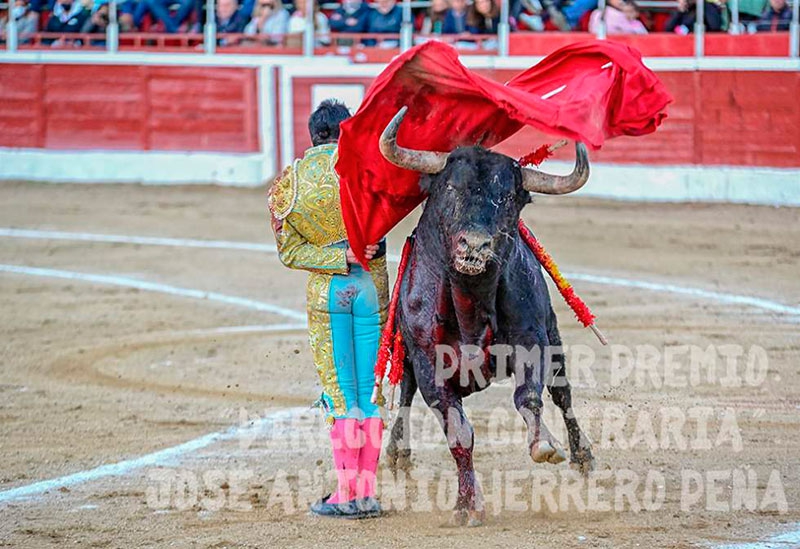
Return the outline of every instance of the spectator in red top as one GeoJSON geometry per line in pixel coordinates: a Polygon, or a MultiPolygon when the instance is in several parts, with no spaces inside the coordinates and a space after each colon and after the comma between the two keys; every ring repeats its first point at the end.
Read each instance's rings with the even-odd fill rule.
{"type": "Polygon", "coordinates": [[[769,4],[756,25],[757,31],[762,32],[767,32],[784,31],[788,30],[791,22],[792,16],[791,8],[787,4],[786,0],[769,0],[769,4]]]}

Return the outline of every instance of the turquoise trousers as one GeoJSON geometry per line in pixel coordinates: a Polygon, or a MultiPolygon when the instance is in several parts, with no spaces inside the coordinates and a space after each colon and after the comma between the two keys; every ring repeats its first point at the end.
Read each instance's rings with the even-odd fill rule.
{"type": "Polygon", "coordinates": [[[309,283],[308,307],[309,311],[309,333],[316,366],[323,385],[322,403],[330,420],[345,417],[360,419],[380,416],[379,407],[370,402],[374,384],[374,370],[380,339],[382,320],[385,315],[388,298],[388,282],[385,265],[385,257],[370,263],[370,273],[358,265],[351,265],[349,275],[328,275],[312,274],[309,283]]]}

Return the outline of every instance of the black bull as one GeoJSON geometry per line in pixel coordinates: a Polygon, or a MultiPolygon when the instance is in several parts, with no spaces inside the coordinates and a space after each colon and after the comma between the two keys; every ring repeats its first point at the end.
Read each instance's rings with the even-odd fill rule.
{"type": "Polygon", "coordinates": [[[473,466],[473,429],[462,408],[462,398],[489,385],[490,379],[515,375],[514,404],[526,423],[530,456],[536,462],[560,463],[567,455],[542,421],[542,391],[546,385],[567,426],[571,465],[586,473],[594,466],[590,444],[574,418],[563,353],[547,350],[562,345],[556,318],[539,262],[520,237],[517,224],[523,207],[531,201],[530,193],[565,194],[581,187],[589,176],[585,146],[577,144],[576,168],[569,176],[555,176],[519,166],[513,159],[478,147],[459,148],[449,154],[406,149],[396,144],[397,131],[406,110],[402,109],[381,136],[381,151],[388,160],[398,166],[422,172],[421,186],[430,194],[415,232],[415,239],[401,287],[396,319],[406,346],[405,371],[401,386],[400,413],[393,426],[387,452],[391,469],[410,465],[409,409],[417,389],[440,420],[458,469],[457,521],[479,523],[483,515],[483,505],[473,466]],[[528,351],[509,353],[509,349],[528,351]]]}

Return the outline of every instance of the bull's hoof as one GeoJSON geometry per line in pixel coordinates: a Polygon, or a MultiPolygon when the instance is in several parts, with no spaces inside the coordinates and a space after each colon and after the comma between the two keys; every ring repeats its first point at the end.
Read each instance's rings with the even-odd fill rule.
{"type": "Polygon", "coordinates": [[[485,510],[472,510],[458,509],[453,512],[451,522],[451,526],[456,527],[478,527],[483,525],[485,520],[485,510]]]}
{"type": "Polygon", "coordinates": [[[455,527],[462,527],[466,525],[469,519],[469,515],[466,509],[458,509],[453,512],[451,520],[451,525],[455,527]]]}
{"type": "Polygon", "coordinates": [[[542,441],[533,445],[531,452],[531,456],[534,462],[539,463],[548,463],[555,464],[563,462],[566,458],[566,453],[561,447],[557,448],[547,441],[542,441]]]}
{"type": "Polygon", "coordinates": [[[485,511],[481,510],[473,510],[468,512],[469,518],[467,523],[467,527],[478,527],[483,525],[485,520],[485,511]]]}
{"type": "Polygon", "coordinates": [[[406,473],[409,473],[413,467],[411,456],[410,452],[403,452],[401,451],[396,457],[394,461],[394,467],[390,469],[395,475],[398,471],[402,471],[406,473]]]}
{"type": "Polygon", "coordinates": [[[548,462],[552,464],[557,464],[562,462],[567,459],[567,455],[564,449],[559,448],[554,455],[549,458],[548,462]]]}
{"type": "Polygon", "coordinates": [[[389,448],[387,451],[387,456],[386,463],[390,471],[395,475],[399,470],[407,473],[410,472],[413,466],[411,458],[411,451],[407,450],[393,449],[389,448]]]}
{"type": "Polygon", "coordinates": [[[582,449],[572,455],[570,461],[570,467],[577,472],[587,477],[589,473],[594,470],[596,464],[591,452],[589,449],[582,449]]]}

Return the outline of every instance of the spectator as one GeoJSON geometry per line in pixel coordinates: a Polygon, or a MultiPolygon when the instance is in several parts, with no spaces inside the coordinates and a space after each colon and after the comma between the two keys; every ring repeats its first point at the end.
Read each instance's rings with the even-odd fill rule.
{"type": "Polygon", "coordinates": [[[30,0],[30,8],[27,17],[36,28],[37,32],[39,29],[40,14],[44,11],[52,13],[54,5],[54,0],[30,0]]]}
{"type": "MultiPolygon", "coordinates": [[[[314,29],[316,37],[316,45],[326,45],[330,43],[330,30],[328,18],[319,10],[319,5],[315,0],[314,5],[314,29]]],[[[304,33],[306,24],[305,4],[305,0],[299,0],[296,8],[290,18],[288,28],[288,35],[296,37],[304,33]]]]}
{"type": "Polygon", "coordinates": [[[372,33],[391,33],[395,34],[400,33],[402,21],[402,10],[397,4],[396,0],[377,0],[377,7],[370,11],[367,26],[367,32],[372,33]]]}
{"type": "Polygon", "coordinates": [[[786,0],[769,0],[769,4],[763,13],[756,25],[757,32],[767,32],[784,31],[788,30],[792,19],[792,14],[791,9],[787,4],[786,0]]]}
{"type": "Polygon", "coordinates": [[[362,33],[367,31],[368,20],[370,15],[370,10],[368,6],[360,0],[344,0],[340,8],[331,14],[330,21],[330,29],[335,32],[354,33],[362,33]]]}
{"type": "Polygon", "coordinates": [[[445,16],[443,24],[443,34],[462,34],[467,32],[467,28],[466,24],[467,20],[467,4],[466,0],[450,0],[450,7],[445,16]]]}
{"type": "Polygon", "coordinates": [[[284,8],[281,0],[257,0],[254,6],[252,18],[245,29],[245,33],[249,35],[263,35],[267,36],[268,42],[273,45],[282,43],[287,32],[290,18],[288,11],[284,8]]]}
{"type": "MultiPolygon", "coordinates": [[[[13,7],[9,13],[9,18],[13,17],[17,25],[17,34],[19,43],[25,43],[29,41],[27,37],[37,31],[38,14],[34,17],[30,17],[30,14],[33,13],[27,0],[15,0],[13,7]]],[[[6,33],[8,19],[0,20],[0,33],[6,33]]]]}
{"type": "MultiPolygon", "coordinates": [[[[696,19],[696,4],[695,0],[678,0],[678,10],[668,21],[665,27],[666,31],[684,35],[692,33],[696,19]]],[[[704,19],[706,31],[713,32],[718,32],[722,30],[722,12],[721,5],[706,0],[704,4],[704,19]]]]}
{"type": "MultiPolygon", "coordinates": [[[[118,0],[118,22],[120,27],[120,31],[126,32],[136,30],[134,22],[134,13],[138,5],[143,0],[118,0]]],[[[33,26],[38,30],[41,11],[47,11],[52,12],[54,8],[55,0],[30,0],[30,10],[27,16],[33,26]]]]}
{"type": "Polygon", "coordinates": [[[499,8],[494,0],[474,0],[473,4],[468,11],[466,24],[468,32],[472,34],[497,34],[497,30],[499,22],[499,8]]]}
{"type": "Polygon", "coordinates": [[[141,0],[124,0],[120,2],[118,0],[118,23],[120,32],[129,32],[137,30],[134,20],[134,15],[138,5],[141,0]]]}
{"type": "MultiPolygon", "coordinates": [[[[181,26],[187,21],[194,12],[195,4],[195,0],[139,0],[135,6],[133,16],[133,26],[140,28],[145,15],[150,14],[156,24],[163,26],[163,30],[168,33],[175,33],[179,31],[181,26]],[[170,11],[170,6],[175,3],[179,3],[178,8],[174,15],[170,11]]],[[[160,30],[157,25],[154,30],[160,30]]]]}
{"type": "Polygon", "coordinates": [[[79,0],[59,0],[54,4],[52,13],[46,24],[46,32],[57,33],[75,33],[80,32],[90,15],[90,11],[86,9],[79,0]]]}
{"type": "Polygon", "coordinates": [[[738,0],[738,7],[740,21],[758,21],[768,6],[768,0],[738,0]]]}
{"type": "Polygon", "coordinates": [[[238,5],[237,0],[216,0],[216,16],[215,20],[218,33],[242,33],[247,23],[247,21],[244,14],[238,10],[238,5]]]}
{"type": "Polygon", "coordinates": [[[542,15],[544,8],[540,0],[521,0],[515,4],[512,14],[517,21],[523,23],[529,30],[540,32],[544,31],[544,23],[542,15]]]}
{"type": "MultiPolygon", "coordinates": [[[[95,0],[94,5],[92,8],[90,17],[85,22],[81,30],[82,33],[91,34],[100,34],[105,35],[109,24],[109,0],[95,0]]],[[[104,39],[94,39],[89,42],[93,46],[101,47],[106,45],[106,40],[104,39]]]]}
{"type": "Polygon", "coordinates": [[[596,35],[599,33],[602,21],[605,21],[607,35],[640,34],[647,34],[647,30],[639,18],[638,8],[632,0],[607,0],[606,7],[604,11],[598,9],[593,11],[590,18],[589,27],[589,31],[596,35]]]}
{"type": "Polygon", "coordinates": [[[449,9],[448,0],[431,0],[431,4],[423,21],[421,32],[424,35],[439,35],[443,34],[444,22],[449,9]]]}
{"type": "Polygon", "coordinates": [[[109,23],[109,9],[108,0],[96,0],[91,12],[91,16],[87,19],[80,32],[91,34],[105,33],[109,23]]]}
{"type": "Polygon", "coordinates": [[[557,0],[557,5],[549,0],[541,2],[546,5],[551,22],[563,31],[575,30],[579,27],[581,18],[587,13],[597,8],[598,4],[598,0],[573,0],[566,5],[566,0],[557,0]]]}

